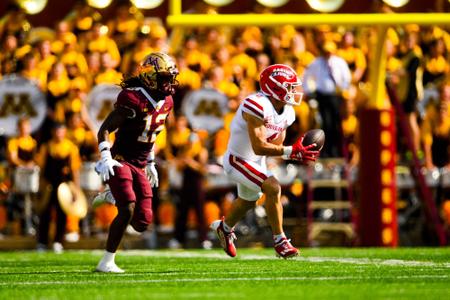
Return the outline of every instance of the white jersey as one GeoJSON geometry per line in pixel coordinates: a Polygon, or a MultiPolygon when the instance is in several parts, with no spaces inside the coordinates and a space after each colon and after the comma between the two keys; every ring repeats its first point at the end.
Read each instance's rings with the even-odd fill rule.
{"type": "Polygon", "coordinates": [[[260,161],[262,157],[254,153],[248,133],[248,126],[242,115],[243,112],[250,114],[264,121],[266,129],[266,135],[265,137],[269,142],[276,139],[281,133],[295,121],[295,113],[294,108],[290,105],[285,105],[282,113],[278,114],[267,96],[260,92],[258,92],[247,97],[240,105],[236,114],[231,123],[231,134],[228,146],[228,152],[245,160],[255,161],[260,161]]]}

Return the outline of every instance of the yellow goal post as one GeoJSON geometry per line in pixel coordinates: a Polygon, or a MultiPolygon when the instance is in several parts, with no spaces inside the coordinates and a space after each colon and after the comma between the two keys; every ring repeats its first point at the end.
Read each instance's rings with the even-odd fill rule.
{"type": "Polygon", "coordinates": [[[378,36],[372,48],[373,53],[371,63],[369,70],[369,77],[371,89],[369,100],[369,106],[377,108],[383,108],[384,104],[385,89],[384,85],[385,77],[385,51],[384,43],[379,41],[384,41],[386,36],[386,31],[389,26],[397,26],[410,24],[427,25],[450,25],[450,13],[398,13],[382,14],[378,13],[368,14],[255,14],[251,13],[247,14],[200,14],[182,13],[182,0],[169,0],[169,14],[167,18],[167,24],[172,27],[184,28],[193,27],[208,27],[223,26],[238,27],[251,26],[268,27],[279,26],[288,24],[293,26],[312,27],[324,24],[335,26],[339,25],[356,27],[373,26],[378,26],[378,36]]]}

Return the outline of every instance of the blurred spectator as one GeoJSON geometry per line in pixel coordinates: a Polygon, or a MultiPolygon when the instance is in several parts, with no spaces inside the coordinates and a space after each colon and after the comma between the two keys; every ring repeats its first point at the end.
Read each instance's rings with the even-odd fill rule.
{"type": "Polygon", "coordinates": [[[73,181],[79,188],[79,178],[80,160],[78,148],[70,141],[66,137],[66,127],[60,123],[55,123],[52,130],[52,139],[47,143],[42,145],[38,154],[38,163],[41,168],[42,180],[41,188],[44,192],[44,196],[40,199],[42,208],[41,215],[40,213],[37,241],[38,239],[37,251],[46,251],[49,240],[49,227],[53,209],[56,209],[56,230],[53,245],[53,250],[57,253],[61,253],[63,249],[62,245],[66,227],[67,216],[59,204],[57,192],[59,185],[64,182],[73,181]]]}
{"type": "MultiPolygon", "coordinates": [[[[17,38],[13,35],[6,35],[3,39],[1,44],[2,46],[2,50],[0,53],[0,62],[2,66],[6,63],[10,62],[15,64],[15,63],[17,59],[16,52],[18,48],[18,43],[17,38]]],[[[2,73],[5,74],[6,72],[3,67],[2,69],[2,73]]]]}
{"type": "Polygon", "coordinates": [[[80,157],[82,161],[95,161],[97,158],[97,140],[95,134],[86,127],[81,116],[80,112],[72,112],[67,115],[67,138],[79,149],[80,157]]]}
{"type": "Polygon", "coordinates": [[[72,181],[79,187],[80,156],[77,148],[71,141],[66,138],[66,127],[61,123],[55,123],[52,130],[52,139],[47,143],[42,145],[39,151],[38,158],[38,162],[41,169],[43,185],[43,189],[47,194],[40,200],[46,202],[41,204],[43,208],[39,218],[38,237],[38,242],[37,249],[41,251],[46,249],[49,241],[49,228],[53,209],[56,209],[56,230],[53,245],[53,250],[57,253],[61,253],[63,249],[63,240],[66,228],[67,217],[64,211],[62,210],[58,200],[58,188],[61,183],[65,182],[72,181]]]}
{"type": "MultiPolygon", "coordinates": [[[[257,83],[258,81],[258,86],[259,84],[259,76],[262,71],[263,70],[268,66],[270,65],[270,60],[269,56],[265,53],[261,52],[262,53],[258,53],[255,59],[257,70],[256,74],[258,75],[254,78],[257,83]]],[[[256,89],[259,89],[259,85],[258,88],[256,89]]]]}
{"type": "Polygon", "coordinates": [[[114,67],[115,63],[110,54],[110,53],[106,52],[101,55],[101,69],[100,73],[96,76],[94,81],[96,85],[97,84],[107,83],[108,84],[114,84],[119,85],[122,80],[123,74],[117,71],[116,71],[114,67]]]}
{"type": "Polygon", "coordinates": [[[74,42],[66,43],[64,44],[62,54],[61,52],[60,60],[66,67],[74,65],[78,68],[79,74],[86,74],[88,71],[88,65],[85,56],[77,49],[77,45],[76,40],[74,42]]]}
{"type": "Polygon", "coordinates": [[[422,125],[422,138],[424,147],[425,159],[425,168],[432,169],[436,167],[440,168],[445,167],[450,168],[450,83],[447,82],[440,87],[440,98],[437,104],[431,105],[427,111],[425,119],[422,125]]]}
{"type": "MultiPolygon", "coordinates": [[[[36,164],[34,160],[37,148],[37,142],[31,135],[31,127],[30,120],[26,117],[20,117],[17,122],[18,136],[9,139],[7,146],[7,151],[8,159],[14,175],[20,168],[29,170],[26,172],[22,172],[28,176],[32,176],[33,172],[37,171],[35,168],[36,164]]],[[[9,197],[9,219],[11,222],[20,221],[23,234],[32,235],[35,231],[32,222],[31,199],[26,197],[22,191],[16,188],[14,193],[9,197]]],[[[29,179],[18,176],[14,176],[15,180],[26,180],[29,179]]],[[[20,184],[15,182],[15,185],[20,184]]]]}
{"type": "Polygon", "coordinates": [[[257,69],[255,59],[247,54],[246,51],[247,48],[245,42],[241,38],[237,38],[235,42],[236,44],[236,52],[232,56],[229,62],[232,65],[236,67],[239,66],[243,73],[244,78],[252,79],[256,77],[257,69]]]}
{"type": "Polygon", "coordinates": [[[202,83],[202,79],[198,73],[190,69],[187,64],[185,57],[180,54],[176,56],[177,64],[179,70],[179,74],[177,77],[178,82],[181,89],[194,90],[196,90],[200,88],[202,83]]]}
{"type": "Polygon", "coordinates": [[[229,99],[228,105],[229,111],[225,114],[224,119],[224,124],[223,128],[218,131],[215,136],[214,145],[214,152],[217,162],[222,165],[222,160],[227,148],[230,135],[231,122],[240,104],[239,98],[241,98],[241,96],[238,98],[233,98],[229,99]]]}
{"type": "Polygon", "coordinates": [[[188,214],[191,207],[195,210],[197,223],[197,228],[199,239],[203,247],[209,249],[212,245],[207,239],[207,226],[204,214],[205,194],[205,177],[207,173],[207,169],[208,153],[206,148],[204,148],[202,140],[197,134],[192,132],[189,137],[189,141],[181,151],[177,158],[177,165],[183,175],[182,188],[181,186],[180,198],[177,204],[177,213],[175,231],[175,238],[168,243],[171,248],[178,248],[182,245],[185,245],[186,239],[188,214]]]}
{"type": "Polygon", "coordinates": [[[418,120],[417,107],[418,99],[423,99],[423,86],[421,77],[423,73],[420,63],[421,56],[419,56],[415,50],[418,44],[416,33],[409,33],[402,39],[403,47],[406,53],[402,53],[402,59],[401,57],[402,66],[400,73],[400,78],[398,86],[399,99],[401,102],[407,118],[410,134],[412,138],[414,146],[414,151],[421,153],[420,148],[420,133],[417,118],[418,120]]]}
{"type": "Polygon", "coordinates": [[[396,57],[397,55],[397,48],[392,40],[388,38],[385,43],[386,51],[386,55],[387,59],[386,66],[387,77],[394,86],[398,85],[400,81],[400,77],[402,73],[402,64],[401,60],[396,57]]]}
{"type": "Polygon", "coordinates": [[[38,61],[35,55],[31,52],[26,54],[21,63],[19,69],[22,76],[32,81],[43,91],[47,91],[47,73],[37,67],[38,61]]]}
{"type": "Polygon", "coordinates": [[[239,88],[236,84],[231,81],[227,80],[224,76],[224,72],[222,68],[218,66],[213,66],[209,71],[206,77],[206,80],[204,84],[205,87],[212,88],[217,90],[226,95],[227,97],[232,98],[236,97],[240,93],[239,88]]]}
{"type": "Polygon", "coordinates": [[[127,74],[131,73],[133,70],[133,66],[139,64],[145,57],[149,53],[153,51],[150,45],[150,40],[148,35],[139,32],[136,42],[133,47],[124,53],[120,69],[122,73],[127,74]]]}
{"type": "Polygon", "coordinates": [[[38,68],[47,73],[50,71],[53,65],[57,60],[56,56],[52,54],[51,49],[51,44],[49,40],[44,39],[38,43],[38,55],[39,55],[38,59],[39,63],[37,65],[38,68]]]}
{"type": "Polygon", "coordinates": [[[157,51],[166,53],[170,53],[171,51],[167,38],[167,32],[165,28],[162,25],[158,24],[151,24],[150,27],[150,46],[152,47],[153,51],[157,51]]]}
{"type": "Polygon", "coordinates": [[[101,66],[101,57],[100,53],[96,52],[92,52],[94,53],[89,53],[87,56],[87,60],[88,68],[89,72],[86,75],[87,82],[90,87],[94,86],[94,80],[96,75],[100,72],[101,66]]]}
{"type": "Polygon", "coordinates": [[[37,143],[35,139],[31,136],[31,126],[29,118],[25,117],[18,118],[17,126],[18,130],[18,136],[14,138],[9,139],[8,144],[8,159],[12,167],[16,167],[20,166],[25,167],[32,167],[35,165],[34,158],[36,151],[37,143]]]}
{"type": "Polygon", "coordinates": [[[219,51],[223,48],[228,48],[226,32],[225,34],[226,29],[222,28],[221,29],[215,28],[209,28],[207,31],[206,38],[204,42],[202,47],[203,51],[211,56],[213,56],[219,51]]]}
{"type": "Polygon", "coordinates": [[[79,86],[75,85],[69,89],[69,94],[55,105],[54,119],[59,122],[66,123],[71,115],[75,114],[79,114],[83,122],[91,131],[94,127],[90,118],[87,110],[86,99],[86,93],[79,86]]]}
{"type": "Polygon", "coordinates": [[[262,32],[260,28],[256,26],[248,26],[243,29],[241,36],[242,41],[245,45],[245,53],[252,57],[255,57],[257,53],[263,50],[263,36],[262,32]]]}
{"type": "Polygon", "coordinates": [[[445,47],[444,43],[442,39],[435,39],[430,44],[430,50],[429,54],[425,58],[424,64],[423,85],[426,86],[430,84],[436,86],[443,80],[444,80],[450,69],[450,64],[446,58],[445,47]]]}
{"type": "Polygon", "coordinates": [[[166,160],[170,161],[176,157],[181,154],[183,148],[185,148],[189,141],[189,138],[191,134],[191,130],[188,126],[188,119],[183,115],[181,115],[176,118],[175,123],[173,127],[169,128],[168,133],[167,139],[168,141],[168,145],[164,149],[166,160]]]}
{"type": "Polygon", "coordinates": [[[366,59],[361,49],[355,46],[355,40],[354,35],[352,31],[346,31],[343,37],[342,44],[341,48],[338,50],[337,55],[343,58],[347,63],[352,73],[352,82],[357,83],[361,80],[366,70],[367,66],[366,59]]]}
{"type": "Polygon", "coordinates": [[[10,34],[16,36],[22,42],[25,38],[26,33],[31,29],[31,25],[26,18],[26,15],[23,9],[20,8],[17,4],[10,1],[6,8],[7,13],[0,19],[0,37],[6,35],[10,34]]]}
{"type": "Polygon", "coordinates": [[[360,154],[359,156],[359,121],[355,113],[356,111],[355,107],[356,87],[352,85],[347,92],[346,91],[341,111],[342,109],[342,128],[344,144],[344,156],[348,162],[351,169],[358,166],[360,154]]]}
{"type": "Polygon", "coordinates": [[[290,50],[294,56],[293,59],[294,66],[296,71],[299,76],[303,76],[305,70],[309,64],[313,61],[315,57],[311,52],[306,49],[306,43],[304,37],[301,33],[296,33],[292,39],[291,48],[290,50]]]}
{"type": "Polygon", "coordinates": [[[342,134],[340,126],[341,122],[341,117],[339,111],[342,99],[342,92],[349,87],[351,79],[351,74],[347,64],[343,59],[335,55],[336,50],[336,46],[334,42],[328,41],[323,44],[321,51],[321,55],[314,60],[308,67],[305,72],[303,81],[305,85],[304,87],[307,95],[314,95],[318,102],[320,115],[322,120],[322,127],[327,138],[327,142],[321,152],[321,156],[328,157],[337,157],[342,156],[342,134]]]}
{"type": "Polygon", "coordinates": [[[54,54],[59,55],[61,54],[66,44],[76,44],[77,42],[77,38],[75,34],[71,32],[71,28],[69,22],[63,20],[58,23],[56,27],[56,34],[55,38],[51,43],[51,50],[54,54]]]}
{"type": "Polygon", "coordinates": [[[80,36],[88,32],[92,28],[94,23],[101,20],[102,16],[92,7],[88,5],[85,1],[78,0],[73,9],[65,18],[65,21],[69,22],[70,25],[76,35],[80,36]]]}
{"type": "Polygon", "coordinates": [[[233,67],[229,62],[231,56],[228,47],[221,47],[217,52],[213,54],[215,65],[222,67],[222,68],[224,72],[224,77],[230,79],[232,78],[233,72],[233,67]]]}
{"type": "Polygon", "coordinates": [[[116,9],[115,14],[108,23],[109,30],[111,34],[111,37],[117,44],[121,53],[131,45],[135,40],[138,32],[141,26],[143,20],[143,16],[141,12],[135,7],[131,5],[127,2],[121,2],[116,9]]]}
{"type": "Polygon", "coordinates": [[[196,72],[203,74],[209,69],[211,65],[211,61],[210,57],[201,50],[199,48],[198,42],[195,36],[191,35],[191,36],[186,37],[185,43],[183,51],[183,54],[190,69],[196,72]]]}
{"type": "Polygon", "coordinates": [[[66,66],[67,73],[70,81],[70,89],[78,89],[81,91],[85,92],[89,90],[91,88],[88,86],[88,82],[85,76],[82,75],[77,64],[69,64],[67,65],[66,66]]]}
{"type": "Polygon", "coordinates": [[[120,53],[117,46],[116,42],[108,36],[108,27],[99,22],[96,22],[93,27],[90,35],[87,49],[91,52],[109,53],[111,61],[111,65],[114,69],[120,63],[121,57],[120,53]]]}
{"type": "Polygon", "coordinates": [[[68,77],[66,69],[63,63],[59,62],[53,65],[51,70],[49,74],[47,87],[48,89],[48,99],[51,107],[54,111],[56,104],[68,94],[70,86],[70,81],[68,77]]]}

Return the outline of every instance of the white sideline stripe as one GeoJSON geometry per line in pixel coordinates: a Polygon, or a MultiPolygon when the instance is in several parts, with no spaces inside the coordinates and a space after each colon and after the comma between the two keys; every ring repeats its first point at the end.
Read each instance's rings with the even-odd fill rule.
{"type": "MultiPolygon", "coordinates": [[[[390,259],[349,258],[339,257],[304,257],[300,256],[290,260],[292,262],[300,262],[325,263],[329,262],[336,263],[363,265],[403,266],[410,267],[425,267],[446,268],[450,268],[450,263],[446,262],[439,263],[439,262],[420,261],[412,260],[390,259]]],[[[274,255],[240,254],[235,258],[230,258],[224,253],[211,253],[166,251],[144,250],[128,250],[118,252],[118,257],[123,256],[163,257],[166,258],[192,258],[215,259],[221,259],[226,260],[230,259],[247,260],[281,260],[274,255]]],[[[75,251],[66,251],[73,253],[84,253],[96,255],[101,255],[105,252],[101,250],[79,250],[75,251]]],[[[18,261],[7,259],[3,261],[18,261]]],[[[4,272],[0,272],[0,274],[5,274],[4,272]]],[[[23,262],[27,260],[19,260],[23,262]]]]}
{"type": "MultiPolygon", "coordinates": [[[[372,279],[378,277],[347,276],[337,277],[338,276],[322,277],[308,277],[305,276],[301,277],[260,277],[222,278],[183,278],[161,279],[147,279],[133,280],[129,279],[123,280],[108,280],[107,285],[118,284],[154,283],[181,282],[209,282],[232,281],[327,281],[350,280],[372,279]]],[[[93,284],[97,285],[102,284],[102,281],[94,280],[85,280],[81,281],[47,281],[25,282],[0,282],[0,286],[21,285],[25,286],[38,285],[88,285],[93,284]]],[[[379,279],[424,279],[424,278],[431,279],[446,279],[450,277],[449,275],[419,275],[417,276],[383,276],[379,279]]],[[[116,278],[122,277],[120,274],[115,274],[116,278]]]]}
{"type": "MultiPolygon", "coordinates": [[[[362,265],[372,265],[397,266],[420,267],[439,267],[450,268],[450,263],[444,262],[440,263],[436,262],[410,260],[392,259],[380,259],[358,258],[327,257],[306,257],[298,256],[290,261],[315,262],[319,263],[328,262],[362,265]]],[[[130,251],[119,252],[119,257],[121,253],[126,256],[136,256],[159,257],[191,258],[222,259],[232,259],[225,254],[217,253],[206,253],[184,252],[166,251],[166,252],[147,250],[142,251],[140,250],[128,250],[130,251]]],[[[238,253],[237,259],[244,260],[281,260],[273,255],[244,254],[240,255],[238,253]]]]}

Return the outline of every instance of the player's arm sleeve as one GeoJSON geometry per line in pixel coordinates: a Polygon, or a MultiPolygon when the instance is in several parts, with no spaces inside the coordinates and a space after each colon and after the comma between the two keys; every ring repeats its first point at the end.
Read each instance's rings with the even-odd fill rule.
{"type": "Polygon", "coordinates": [[[252,99],[246,98],[243,103],[242,106],[242,111],[259,119],[263,121],[264,119],[264,109],[262,105],[256,101],[252,99]]]}

